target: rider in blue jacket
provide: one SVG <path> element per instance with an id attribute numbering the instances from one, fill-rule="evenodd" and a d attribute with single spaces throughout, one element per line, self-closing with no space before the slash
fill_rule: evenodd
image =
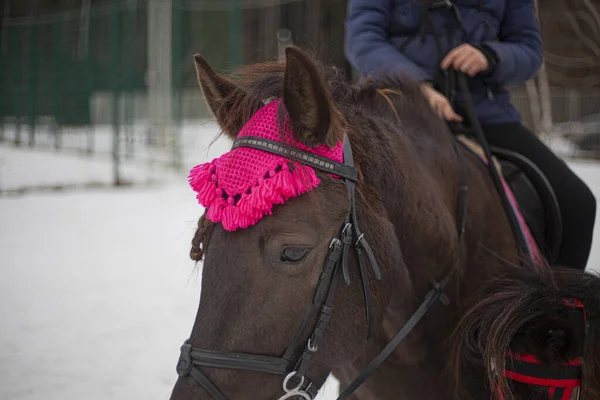
<path id="1" fill-rule="evenodd" d="M 556 193 L 563 221 L 562 243 L 556 264 L 585 270 L 591 246 L 596 210 L 596 200 L 586 185 L 561 160 L 521 123 L 521 115 L 512 104 L 506 86 L 523 83 L 532 78 L 542 64 L 542 42 L 533 0 L 451 0 L 431 1 L 403 0 L 349 0 L 346 27 L 346 54 L 352 65 L 364 76 L 378 77 L 405 74 L 421 82 L 422 91 L 432 107 L 441 117 L 450 122 L 467 122 L 461 103 L 463 98 L 454 81 L 449 88 L 444 72 L 453 69 L 463 71 L 469 78 L 469 87 L 476 113 L 490 145 L 516 151 L 533 161 L 546 175 Z"/>

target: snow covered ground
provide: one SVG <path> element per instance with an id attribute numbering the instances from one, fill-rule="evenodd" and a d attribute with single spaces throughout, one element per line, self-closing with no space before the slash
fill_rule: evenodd
<path id="1" fill-rule="evenodd" d="M 131 165 L 128 174 L 137 182 L 160 176 L 159 184 L 117 189 L 102 188 L 62 192 L 45 192 L 0 196 L 0 400 L 46 400 L 167 399 L 176 377 L 175 368 L 180 344 L 189 334 L 199 302 L 200 280 L 188 256 L 189 246 L 197 219 L 202 211 L 187 186 L 185 171 L 178 175 L 148 170 L 144 165 Z M 28 150 L 0 147 L 0 188 L 16 188 L 35 185 L 82 183 L 93 181 L 110 182 L 110 166 L 107 161 Z M 220 140 L 208 151 L 194 151 L 190 149 L 205 149 L 214 135 L 201 132 L 187 152 L 186 165 L 203 162 L 227 148 L 226 142 Z M 578 162 L 571 164 L 600 199 L 600 164 Z M 600 266 L 600 235 L 596 235 L 591 264 L 594 269 Z M 331 380 L 321 400 L 335 398 L 336 384 Z"/>
<path id="2" fill-rule="evenodd" d="M 2 133 L 5 141 L 0 148 L 0 191 L 15 191 L 33 187 L 44 188 L 61 186 L 74 187 L 107 185 L 113 183 L 113 170 L 111 162 L 113 147 L 113 132 L 110 126 L 102 125 L 90 127 L 84 130 L 64 128 L 59 136 L 60 150 L 54 151 L 56 136 L 43 124 L 36 130 L 35 137 L 36 148 L 42 148 L 47 151 L 31 150 L 28 146 L 28 137 L 25 131 L 21 136 L 22 145 L 15 151 L 14 144 L 16 132 L 14 125 L 4 125 Z M 138 121 L 130 130 L 132 134 L 128 136 L 121 132 L 119 147 L 121 162 L 120 172 L 124 181 L 147 184 L 165 180 L 165 166 L 172 165 L 176 157 L 173 150 L 175 138 L 174 132 L 161 139 L 155 139 L 154 146 L 149 146 L 148 134 L 149 128 L 145 121 Z M 220 129 L 213 120 L 199 121 L 184 121 L 179 132 L 181 153 L 179 157 L 183 166 L 189 169 L 201 160 L 210 159 L 227 151 L 230 144 L 223 138 L 213 141 Z M 85 154 L 88 148 L 93 150 L 92 158 Z M 73 158 L 80 158 L 79 163 Z"/>

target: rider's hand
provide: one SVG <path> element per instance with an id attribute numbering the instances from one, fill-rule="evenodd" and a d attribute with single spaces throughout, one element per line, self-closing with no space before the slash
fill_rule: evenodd
<path id="1" fill-rule="evenodd" d="M 445 70 L 452 66 L 454 69 L 459 70 L 472 77 L 481 72 L 486 71 L 489 67 L 489 63 L 484 53 L 471 45 L 467 44 L 460 45 L 448 53 L 441 63 L 441 68 Z"/>
<path id="2" fill-rule="evenodd" d="M 446 97 L 436 90 L 428 83 L 421 83 L 421 89 L 425 97 L 434 111 L 442 118 L 448 121 L 460 122 L 462 121 L 462 117 L 455 113 L 449 101 Z"/>

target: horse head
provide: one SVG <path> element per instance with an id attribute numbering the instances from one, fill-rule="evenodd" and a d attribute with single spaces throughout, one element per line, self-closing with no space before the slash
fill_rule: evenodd
<path id="1" fill-rule="evenodd" d="M 190 174 L 190 183 L 198 194 L 198 199 L 206 208 L 193 241 L 192 258 L 203 262 L 200 306 L 189 340 L 184 344 L 178 369 L 180 376 L 171 395 L 173 400 L 216 398 L 248 399 L 284 397 L 318 390 L 333 368 L 360 356 L 366 345 L 370 327 L 379 323 L 393 286 L 400 290 L 409 279 L 376 280 L 388 274 L 388 265 L 401 271 L 402 259 L 393 225 L 381 216 L 382 208 L 375 196 L 366 201 L 359 166 L 349 165 L 350 145 L 345 142 L 350 134 L 358 135 L 363 127 L 350 125 L 346 114 L 352 97 L 338 70 L 319 67 L 304 51 L 291 47 L 286 50 L 286 64 L 263 64 L 246 67 L 234 81 L 216 73 L 200 55 L 195 57 L 198 79 L 206 100 L 224 134 L 236 143 L 232 151 L 213 161 L 194 168 Z M 355 172 L 355 177 L 344 176 L 343 171 Z M 340 170 L 327 170 L 328 165 Z"/>

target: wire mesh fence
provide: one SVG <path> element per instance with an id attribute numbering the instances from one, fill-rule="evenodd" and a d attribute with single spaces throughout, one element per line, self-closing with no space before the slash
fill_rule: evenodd
<path id="1" fill-rule="evenodd" d="M 119 183 L 120 163 L 141 160 L 177 168 L 182 167 L 186 141 L 182 136 L 194 130 L 184 126 L 210 117 L 197 86 L 192 55 L 199 52 L 218 70 L 225 73 L 244 63 L 276 59 L 279 52 L 277 33 L 285 22 L 283 17 L 296 11 L 299 16 L 306 5 L 300 0 L 212 0 L 198 1 L 176 0 L 77 0 L 77 8 L 54 13 L 18 15 L 5 6 L 0 33 L 0 141 L 16 145 L 76 152 L 89 155 L 112 155 L 115 183 Z M 280 37 L 289 44 L 294 40 L 281 32 Z M 296 36 L 303 35 L 299 29 L 295 31 Z"/>
<path id="2" fill-rule="evenodd" d="M 135 120 L 133 98 L 135 94 L 146 91 L 144 76 L 146 49 L 140 38 L 147 26 L 143 21 L 146 10 L 141 3 L 112 1 L 108 4 L 94 7 L 87 1 L 78 12 L 69 11 L 52 14 L 10 18 L 5 15 L 2 25 L 2 42 L 0 62 L 1 90 L 0 113 L 3 124 L 2 140 L 11 141 L 18 146 L 50 147 L 59 150 L 74 150 L 88 154 L 99 153 L 113 154 L 115 165 L 115 183 L 119 184 L 119 163 L 123 153 L 121 145 L 129 142 L 129 151 L 134 140 L 133 124 Z M 109 94 L 110 106 L 99 115 L 92 114 L 101 93 Z"/>
<path id="3" fill-rule="evenodd" d="M 583 119 L 591 115 L 600 114 L 600 89 L 595 88 L 585 89 L 571 89 L 556 87 L 551 88 L 551 100 L 553 121 L 559 126 L 566 123 L 574 123 Z M 533 124 L 531 118 L 530 100 L 525 91 L 526 90 L 513 90 L 512 97 L 512 101 L 521 112 L 525 123 L 531 127 Z"/>

